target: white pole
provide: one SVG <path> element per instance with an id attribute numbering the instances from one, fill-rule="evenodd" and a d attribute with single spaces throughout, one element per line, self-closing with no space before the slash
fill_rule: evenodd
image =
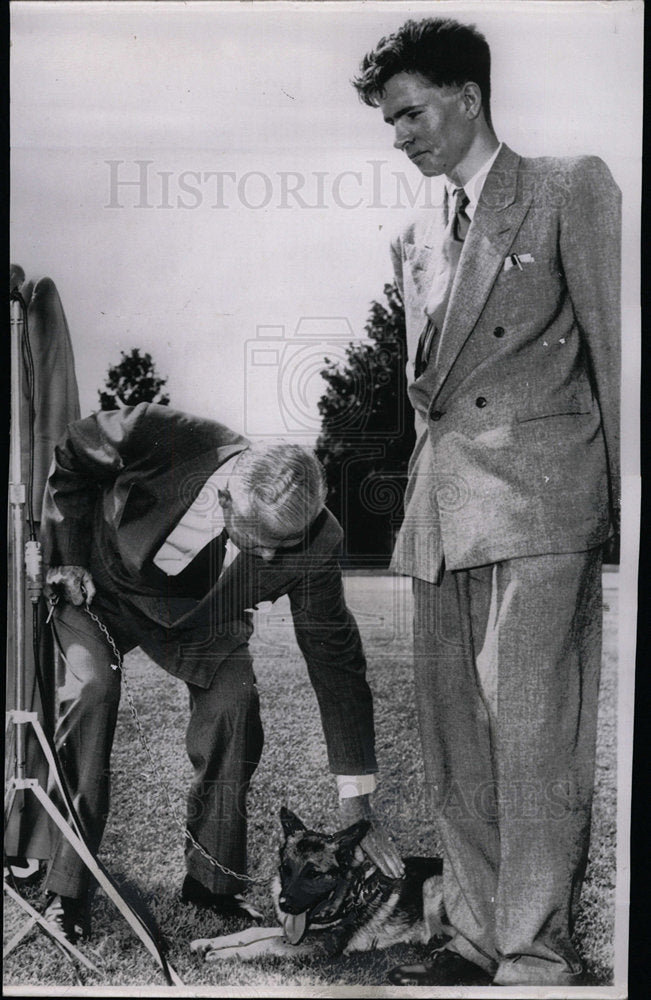
<path id="1" fill-rule="evenodd" d="M 25 599 L 24 514 L 26 499 L 26 489 L 22 479 L 21 457 L 22 345 L 24 322 L 20 299 L 11 297 L 11 404 L 9 497 L 12 519 L 12 539 L 13 561 L 12 584 L 14 647 L 15 709 L 22 712 L 25 708 L 25 620 L 24 605 Z M 16 778 L 24 779 L 26 766 L 24 724 L 19 723 L 16 727 L 15 751 L 16 755 Z"/>

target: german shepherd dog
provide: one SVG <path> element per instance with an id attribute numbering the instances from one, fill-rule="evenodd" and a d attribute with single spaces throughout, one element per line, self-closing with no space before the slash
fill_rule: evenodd
<path id="1" fill-rule="evenodd" d="M 234 957 L 249 959 L 271 954 L 293 957 L 322 953 L 333 955 L 387 948 L 400 942 L 425 943 L 439 931 L 441 916 L 434 898 L 442 873 L 441 858 L 408 857 L 404 859 L 405 874 L 399 879 L 387 877 L 368 859 L 359 845 L 371 826 L 366 819 L 330 835 L 307 828 L 295 814 L 283 807 L 280 816 L 285 838 L 280 850 L 279 870 L 272 887 L 274 905 L 281 926 L 274 928 L 250 928 L 240 933 L 192 941 L 191 949 L 210 961 Z"/>

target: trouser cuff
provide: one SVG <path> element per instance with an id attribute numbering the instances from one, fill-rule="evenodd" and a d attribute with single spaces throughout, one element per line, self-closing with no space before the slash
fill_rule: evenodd
<path id="1" fill-rule="evenodd" d="M 457 953 L 467 960 L 473 963 L 481 968 L 490 975 L 494 975 L 497 968 L 497 963 L 488 956 L 477 949 L 465 938 L 457 933 L 454 938 L 445 945 L 446 949 Z"/>
<path id="2" fill-rule="evenodd" d="M 495 975 L 494 985 L 532 985 L 576 986 L 581 985 L 583 974 L 583 967 L 573 968 L 559 962 L 540 960 L 530 957 L 521 956 L 501 962 Z"/>
<path id="3" fill-rule="evenodd" d="M 231 894 L 242 893 L 248 886 L 247 882 L 224 873 L 195 854 L 188 854 L 186 858 L 186 868 L 188 873 L 210 891 L 217 894 Z M 246 875 L 244 866 L 237 868 Z"/>
<path id="4" fill-rule="evenodd" d="M 43 884 L 44 891 L 75 899 L 84 899 L 88 891 L 89 882 L 89 878 L 85 873 L 79 876 L 75 876 L 61 871 L 51 870 L 47 874 Z"/>

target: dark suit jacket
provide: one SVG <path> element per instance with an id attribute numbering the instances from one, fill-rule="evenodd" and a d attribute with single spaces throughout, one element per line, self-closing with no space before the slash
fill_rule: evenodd
<path id="1" fill-rule="evenodd" d="M 79 417 L 79 401 L 72 346 L 67 322 L 57 288 L 50 277 L 31 277 L 26 280 L 24 270 L 18 265 L 11 265 L 10 288 L 18 287 L 27 307 L 27 325 L 34 369 L 34 411 L 30 412 L 28 388 L 28 372 L 26 362 L 22 372 L 21 424 L 22 428 L 21 481 L 26 484 L 30 481 L 30 444 L 33 444 L 32 495 L 34 515 L 38 523 L 53 448 L 69 422 Z M 26 593 L 24 606 L 25 636 L 25 708 L 36 712 L 46 731 L 53 731 L 55 709 L 54 650 L 50 630 L 45 628 L 45 608 L 39 607 L 40 633 L 39 656 L 44 683 L 43 691 L 45 704 L 41 704 L 41 693 L 37 684 L 32 636 L 32 605 Z M 50 856 L 50 826 L 47 816 L 33 798 L 29 796 L 23 799 L 22 807 L 13 809 L 5 834 L 7 855 L 46 859 Z M 13 667 L 15 651 L 13 597 L 10 587 L 8 593 L 7 616 L 7 659 L 10 666 L 7 672 L 7 704 L 15 707 L 15 679 Z M 27 728 L 27 772 L 30 777 L 39 777 L 43 786 L 47 787 L 48 767 L 33 734 Z M 9 567 L 8 580 L 12 578 L 13 550 L 9 544 L 8 559 Z M 6 753 L 6 774 L 13 765 L 13 755 Z M 28 431 L 31 423 L 34 432 L 32 443 Z"/>
<path id="2" fill-rule="evenodd" d="M 248 640 L 252 630 L 250 608 L 288 593 L 296 636 L 318 699 L 332 770 L 337 773 L 367 773 L 375 771 L 372 699 L 365 677 L 366 665 L 357 626 L 345 603 L 337 553 L 344 533 L 327 509 L 316 520 L 302 545 L 279 551 L 271 562 L 240 553 L 202 599 L 187 598 L 162 582 L 152 558 L 215 470 L 249 444 L 246 439 L 220 424 L 149 403 L 119 411 L 98 413 L 72 424 L 57 448 L 44 499 L 42 538 L 47 565 L 80 565 L 89 568 L 97 583 L 99 604 L 126 648 L 138 644 L 167 671 L 193 684 L 208 687 L 220 663 L 232 650 Z"/>
<path id="3" fill-rule="evenodd" d="M 461 569 L 521 556 L 585 550 L 606 540 L 619 505 L 620 193 L 604 163 L 596 157 L 524 159 L 503 146 L 487 177 L 460 258 L 445 321 L 425 371 L 414 380 L 413 360 L 424 321 L 424 307 L 441 248 L 446 220 L 445 205 L 422 214 L 393 245 L 394 270 L 405 303 L 408 345 L 408 392 L 416 410 L 417 442 L 411 460 L 403 524 L 393 557 L 394 570 L 435 582 L 443 554 L 448 569 Z"/>

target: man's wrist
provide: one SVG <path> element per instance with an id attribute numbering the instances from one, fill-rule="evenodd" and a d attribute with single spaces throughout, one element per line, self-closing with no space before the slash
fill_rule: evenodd
<path id="1" fill-rule="evenodd" d="M 366 795 L 362 795 L 339 800 L 339 812 L 341 820 L 345 825 L 349 825 L 363 819 L 367 819 L 371 820 L 373 816 L 373 811 L 370 800 L 370 796 Z"/>

